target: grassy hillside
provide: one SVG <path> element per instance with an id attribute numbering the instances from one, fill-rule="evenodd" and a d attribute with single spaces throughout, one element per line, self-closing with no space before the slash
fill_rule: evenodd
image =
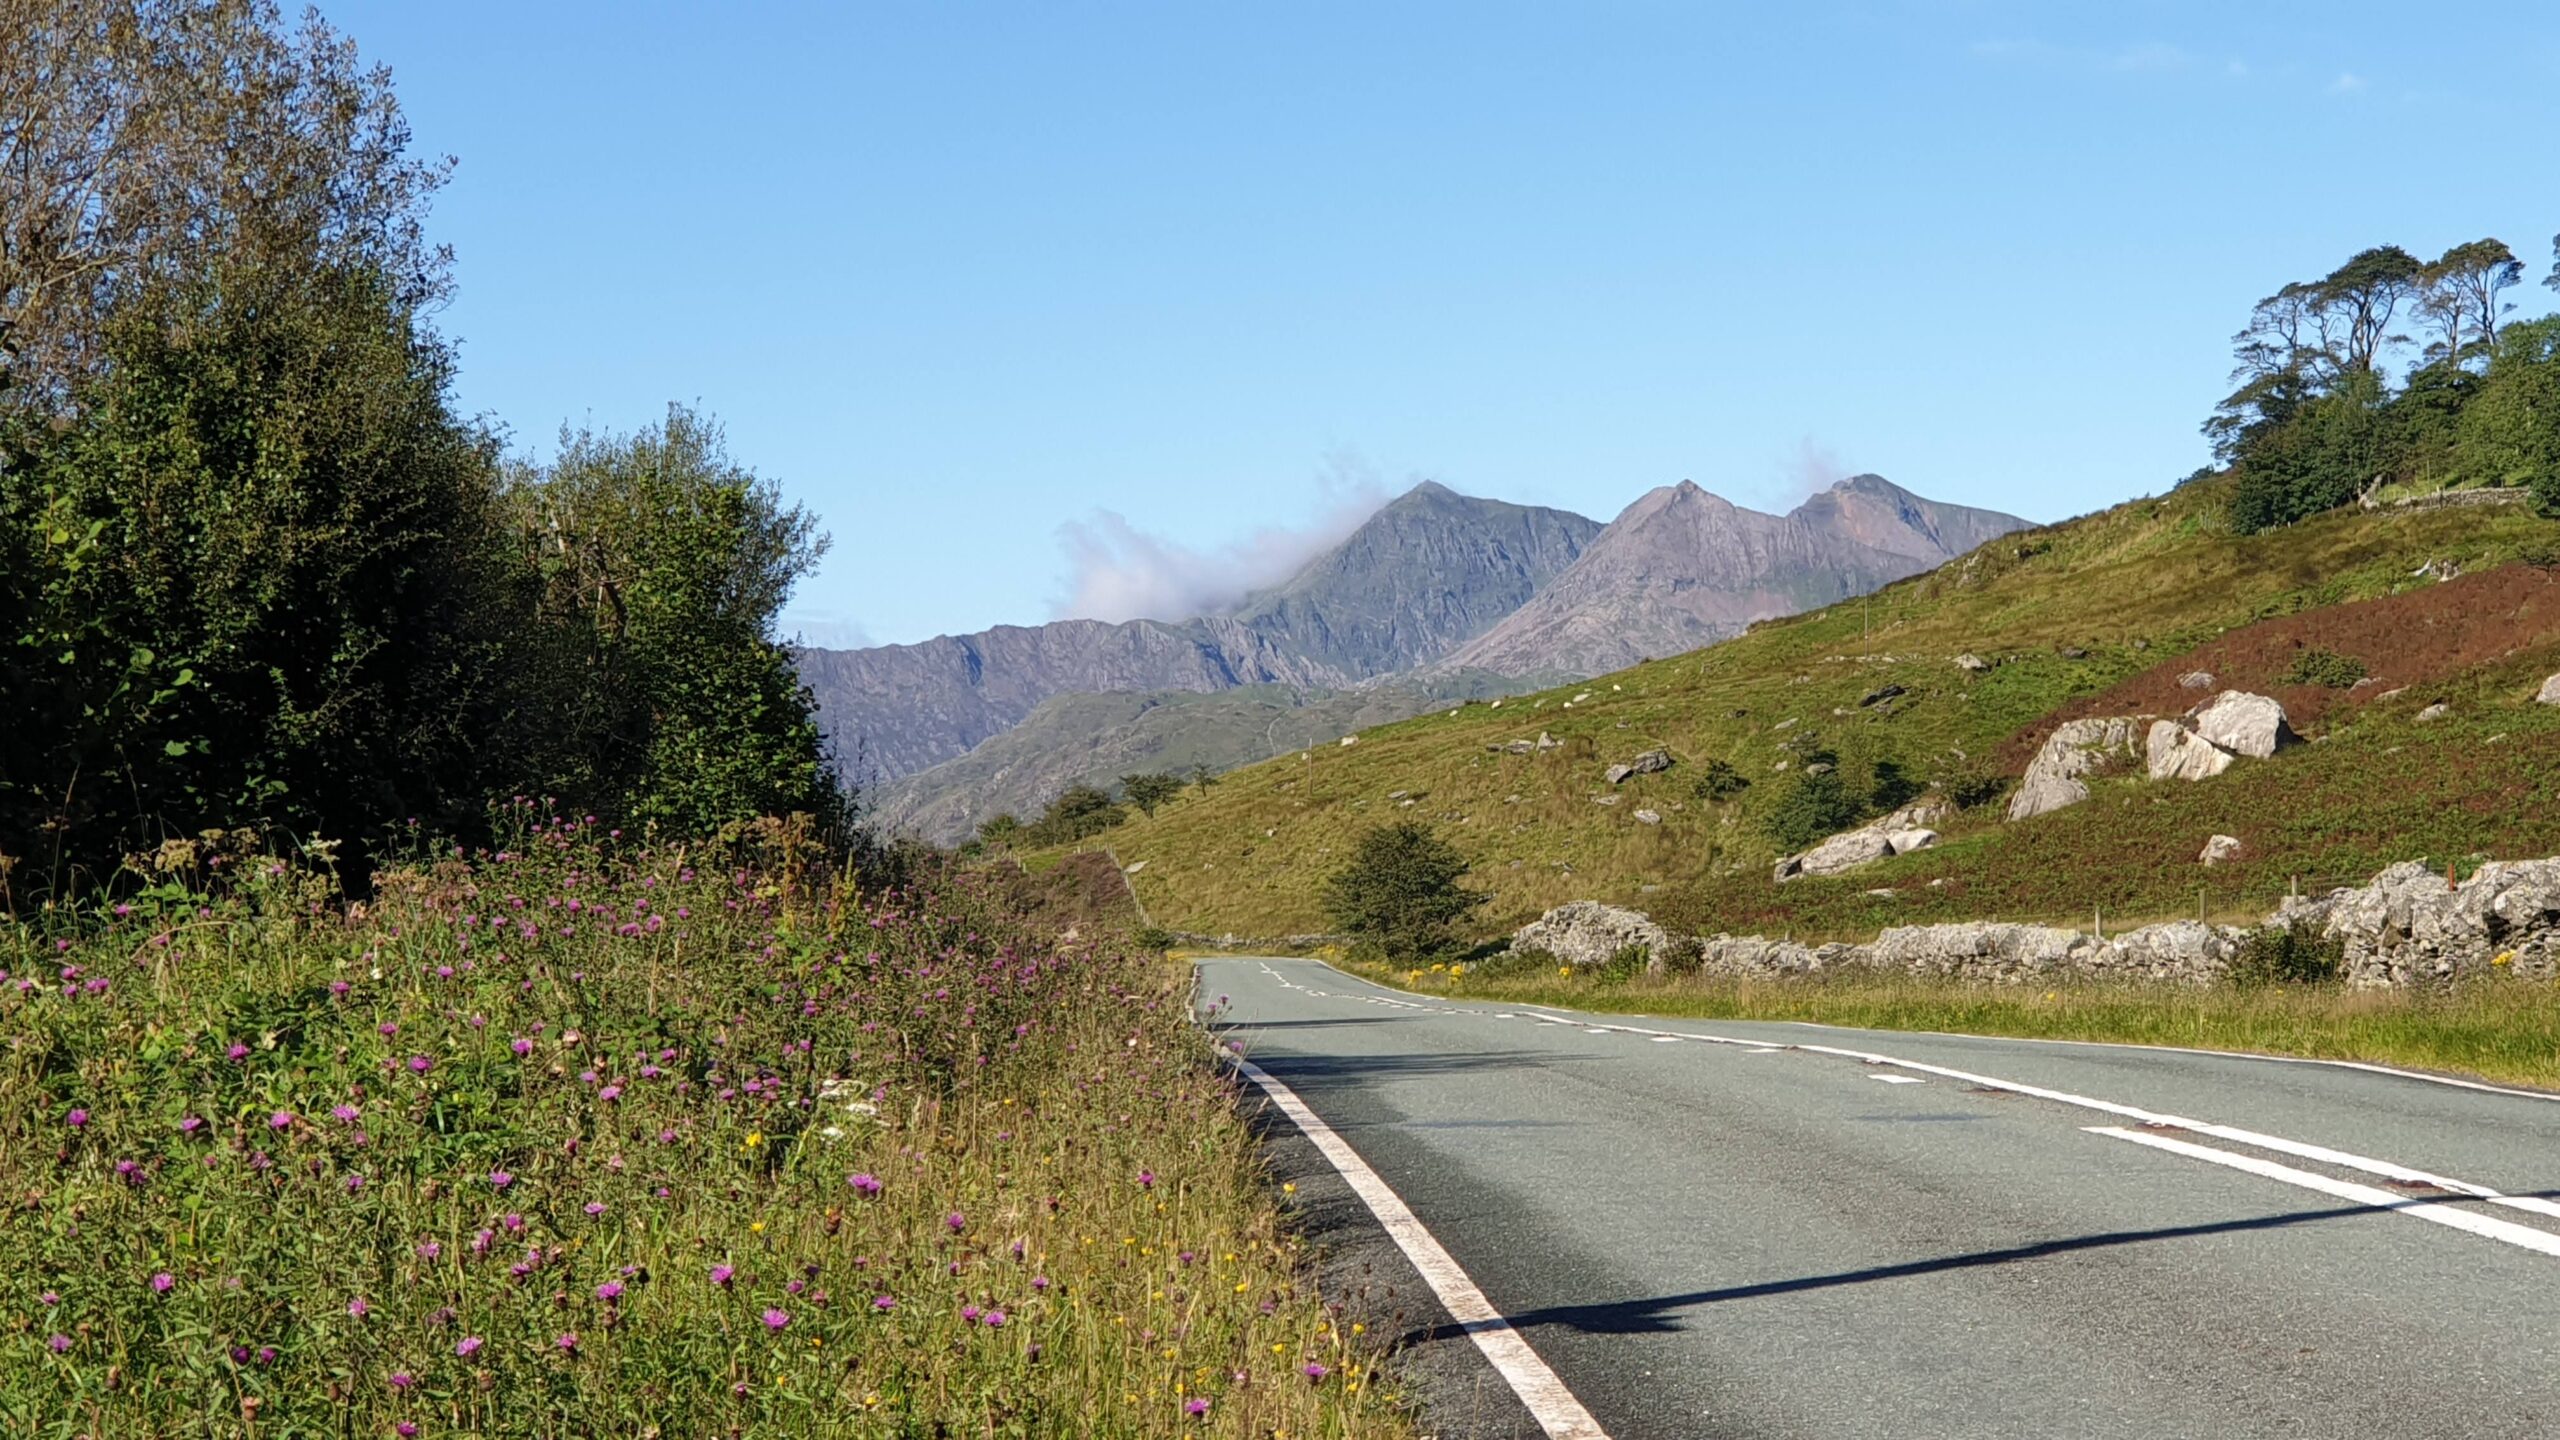
<path id="1" fill-rule="evenodd" d="M 1424 716 L 1266 762 L 1097 839 L 1139 870 L 1133 881 L 1157 922 L 1179 928 L 1267 935 L 1324 928 L 1319 889 L 1364 827 L 1390 819 L 1428 819 L 1469 856 L 1490 899 L 1478 922 L 1493 934 L 1570 898 L 1634 904 L 1696 928 L 1848 935 L 1929 917 L 2087 920 L 2264 909 L 2291 883 L 2354 879 L 2394 858 L 2560 852 L 2560 766 L 2552 759 L 2560 715 L 2527 702 L 2538 679 L 2560 664 L 2546 574 L 2504 578 L 2471 594 L 2461 626 L 2424 610 L 2338 609 L 2437 586 L 2429 561 L 2479 573 L 2551 546 L 2560 529 L 2516 506 L 2334 514 L 2259 536 L 2230 534 L 2221 485 L 2205 483 L 2001 541 L 1865 600 L 1762 626 L 1731 642 L 1542 693 Z M 2092 802 L 2015 826 L 1986 804 L 1945 824 L 1945 846 L 1838 877 L 1773 885 L 1766 866 L 1781 851 L 1762 826 L 1803 756 L 1827 748 L 1857 777 L 1888 760 L 1915 777 L 1956 782 L 2014 773 L 2057 711 L 2119 687 L 2129 709 L 2153 709 L 2162 680 L 2211 660 L 2224 685 L 2277 689 L 2274 661 L 2330 640 L 2357 646 L 2375 680 L 2328 708 L 2302 705 L 2314 743 L 2194 786 L 2103 782 Z M 1708 802 L 1694 788 L 1709 759 L 1727 760 L 1753 783 L 1734 800 Z M 1602 770 L 1658 745 L 1680 763 L 1612 789 Z M 2214 832 L 2238 834 L 2249 847 L 2242 864 L 2204 869 L 2195 854 Z M 1488 750 L 1544 733 L 1562 744 L 1541 754 Z M 2437 698 L 2451 702 L 2449 720 L 2418 724 L 2415 710 Z M 1976 674 L 1953 663 L 1967 653 L 1993 663 Z"/>

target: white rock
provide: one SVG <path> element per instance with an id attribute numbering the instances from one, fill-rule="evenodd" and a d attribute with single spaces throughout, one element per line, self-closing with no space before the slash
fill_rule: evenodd
<path id="1" fill-rule="evenodd" d="M 2534 699 L 2539 703 L 2553 705 L 2560 705 L 2560 673 L 2555 673 L 2544 681 Z"/>
<path id="2" fill-rule="evenodd" d="M 2210 866 L 2232 861 L 2239 857 L 2243 849 L 2242 842 L 2236 837 L 2217 833 L 2210 838 L 2197 858 L 2201 864 Z"/>
<path id="3" fill-rule="evenodd" d="M 2420 722 L 2431 722 L 2443 719 L 2450 713 L 2448 704 L 2441 702 L 2436 702 L 2425 707 L 2416 714 L 2415 719 Z"/>
<path id="4" fill-rule="evenodd" d="M 1940 838 L 1938 832 L 1925 828 L 1909 828 L 1887 832 L 1884 838 L 1892 854 L 1901 855 L 1932 847 L 1937 843 Z"/>
<path id="5" fill-rule="evenodd" d="M 1985 673 L 1992 668 L 1991 663 L 1976 654 L 1966 653 L 1955 657 L 1953 662 L 1956 667 L 1969 673 Z"/>
<path id="6" fill-rule="evenodd" d="M 2280 703 L 2269 697 L 2238 691 L 2225 691 L 2191 713 L 2197 733 L 2210 742 L 2236 755 L 2258 758 L 2270 757 L 2281 747 L 2299 742 Z"/>
<path id="7" fill-rule="evenodd" d="M 2168 779 L 2200 780 L 2220 774 L 2232 764 L 2235 756 L 2174 721 L 2160 720 L 2151 725 L 2146 744 L 2146 765 L 2148 777 L 2154 781 Z"/>
<path id="8" fill-rule="evenodd" d="M 2084 801 L 2090 796 L 2083 778 L 2101 771 L 2117 761 L 2132 758 L 2137 727 L 2146 717 L 2090 717 L 2066 722 L 2056 729 L 2030 762 L 2018 791 L 2012 796 L 2006 811 L 2012 822 L 2047 813 Z"/>
<path id="9" fill-rule="evenodd" d="M 1355 746 L 1358 742 L 1357 736 L 1346 736 L 1341 738 L 1339 743 L 1341 747 L 1348 747 Z"/>
<path id="10" fill-rule="evenodd" d="M 1637 822 L 1647 825 L 1658 825 L 1661 821 L 1661 816 L 1658 812 L 1648 808 L 1633 812 L 1633 817 Z"/>

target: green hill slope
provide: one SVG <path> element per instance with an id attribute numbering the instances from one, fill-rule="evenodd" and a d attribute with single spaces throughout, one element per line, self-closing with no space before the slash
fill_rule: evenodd
<path id="1" fill-rule="evenodd" d="M 2370 612 L 2360 629 L 2335 608 L 2432 587 L 2447 565 L 2475 573 L 2550 547 L 2560 529 L 2515 506 L 2337 513 L 2257 536 L 2230 534 L 2222 485 L 2206 483 L 1993 543 L 1869 599 L 1774 623 L 1707 649 L 1525 697 L 1430 714 L 1257 765 L 1091 842 L 1115 850 L 1157 922 L 1180 929 L 1266 935 L 1325 929 L 1319 890 L 1364 827 L 1390 820 L 1428 819 L 1473 861 L 1484 933 L 1503 931 L 1568 898 L 1630 903 L 1696 929 L 1847 935 L 1923 918 L 2120 919 L 2266 908 L 2296 876 L 2339 881 L 2407 857 L 2560 852 L 2560 711 L 2529 700 L 2560 654 L 2542 627 L 2554 606 L 2502 581 L 2459 646 L 2422 615 Z M 1985 804 L 1943 823 L 1944 845 L 1833 878 L 1772 883 L 1767 822 L 1806 758 L 1827 750 L 1858 789 L 1886 762 L 1911 776 L 1978 792 L 2021 767 L 2046 716 L 2115 687 L 2137 700 L 2231 631 L 2268 621 L 2357 637 L 2378 683 L 2399 667 L 2426 682 L 2381 699 L 2391 683 L 2369 684 L 2304 727 L 2316 742 L 2201 783 L 2101 782 L 2092 802 L 2014 825 Z M 1604 769 L 1657 746 L 1677 758 L 1672 769 L 1610 787 Z M 1719 759 L 1753 783 L 1731 800 L 1704 799 L 1696 782 Z M 2245 840 L 2239 864 L 2202 868 L 2196 851 L 2215 832 Z M 2287 649 L 2287 635 L 2251 631 L 2248 665 Z M 2278 675 L 2230 673 L 2220 683 L 2273 689 Z M 2421 725 L 2416 710 L 2444 699 L 2449 718 Z M 1954 663 L 1965 654 L 1992 663 L 1977 673 Z M 1553 748 L 1511 753 L 1545 733 Z"/>

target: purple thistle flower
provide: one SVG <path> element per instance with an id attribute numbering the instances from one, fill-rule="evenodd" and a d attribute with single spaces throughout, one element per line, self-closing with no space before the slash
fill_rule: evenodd
<path id="1" fill-rule="evenodd" d="M 1007 1317 L 1001 1309 L 991 1309 L 985 1313 L 983 1318 L 986 1325 L 991 1328 L 1000 1328 L 1007 1323 Z"/>
<path id="2" fill-rule="evenodd" d="M 456 1343 L 455 1350 L 456 1357 L 468 1358 L 476 1353 L 484 1344 L 483 1339 L 475 1335 L 465 1337 Z"/>
<path id="3" fill-rule="evenodd" d="M 871 1307 L 877 1312 L 886 1312 L 895 1310 L 897 1301 L 891 1296 L 884 1294 L 875 1297 Z"/>
<path id="4" fill-rule="evenodd" d="M 65 1353 L 71 1348 L 72 1342 L 68 1336 L 57 1332 L 50 1336 L 47 1343 L 50 1349 L 57 1354 Z"/>
<path id="5" fill-rule="evenodd" d="M 413 1073 L 424 1074 L 430 1071 L 434 1064 L 432 1057 L 421 1054 L 412 1056 L 408 1062 L 408 1067 Z"/>
<path id="6" fill-rule="evenodd" d="M 883 1184 L 874 1176 L 866 1172 L 850 1176 L 848 1182 L 851 1188 L 866 1198 L 876 1197 L 883 1190 Z"/>
<path id="7" fill-rule="evenodd" d="M 504 1189 L 514 1182 L 515 1176 L 511 1173 L 502 1169 L 495 1169 L 490 1172 L 488 1178 L 493 1188 Z"/>
<path id="8" fill-rule="evenodd" d="M 394 1432 L 399 1440 L 414 1440 L 418 1433 L 418 1427 L 414 1422 L 404 1421 L 396 1422 Z"/>
<path id="9" fill-rule="evenodd" d="M 388 1383 L 396 1390 L 404 1390 L 415 1383 L 415 1377 L 407 1373 L 395 1371 L 388 1378 Z"/>
<path id="10" fill-rule="evenodd" d="M 979 1307 L 973 1304 L 964 1305 L 959 1315 L 966 1324 L 976 1324 L 982 1315 Z"/>
<path id="11" fill-rule="evenodd" d="M 369 1312 L 369 1304 L 364 1297 L 358 1296 L 351 1299 L 345 1310 L 350 1317 L 362 1318 Z"/>
<path id="12" fill-rule="evenodd" d="M 956 1234 L 961 1232 L 965 1229 L 966 1223 L 965 1217 L 961 1212 L 955 1211 L 948 1214 L 945 1218 L 946 1225 L 950 1231 Z"/>
<path id="13" fill-rule="evenodd" d="M 90 1117 L 85 1109 L 75 1107 L 69 1111 L 66 1117 L 66 1123 L 74 1129 L 86 1126 Z"/>
<path id="14" fill-rule="evenodd" d="M 281 1130 L 288 1128 L 293 1124 L 295 1116 L 289 1111 L 280 1109 L 271 1114 L 268 1122 L 272 1129 Z"/>
<path id="15" fill-rule="evenodd" d="M 762 1314 L 762 1321 L 769 1330 L 780 1331 L 791 1322 L 788 1313 L 778 1308 L 767 1308 Z"/>
<path id="16" fill-rule="evenodd" d="M 605 1213 L 606 1207 L 600 1202 L 591 1202 L 582 1207 L 584 1211 L 590 1218 L 599 1217 Z"/>
<path id="17" fill-rule="evenodd" d="M 352 1104 L 342 1103 L 333 1107 L 331 1112 L 333 1117 L 344 1123 L 352 1123 L 360 1118 L 360 1110 Z"/>
<path id="18" fill-rule="evenodd" d="M 174 1287 L 174 1277 L 168 1272 L 156 1272 L 150 1279 L 150 1287 L 156 1293 L 165 1294 Z"/>
<path id="19" fill-rule="evenodd" d="M 611 1103 L 618 1100 L 622 1092 L 620 1085 L 607 1084 L 598 1091 L 597 1099 L 601 1102 Z"/>
<path id="20" fill-rule="evenodd" d="M 202 1128 L 206 1122 L 201 1118 L 193 1115 L 188 1115 L 181 1120 L 179 1128 L 183 1134 L 192 1134 Z"/>
<path id="21" fill-rule="evenodd" d="M 1142 1170 L 1137 1177 L 1137 1182 L 1142 1189 L 1152 1189 L 1156 1179 L 1151 1170 Z"/>
<path id="22" fill-rule="evenodd" d="M 573 1332 L 564 1332 L 555 1339 L 555 1345 L 560 1351 L 573 1353 L 578 1349 L 579 1341 L 577 1335 Z"/>
<path id="23" fill-rule="evenodd" d="M 1206 1398 L 1194 1397 L 1186 1401 L 1183 1408 L 1187 1415 L 1195 1417 L 1205 1415 L 1210 1408 L 1210 1403 Z"/>
<path id="24" fill-rule="evenodd" d="M 710 1268 L 709 1279 L 714 1285 L 725 1289 L 730 1285 L 735 1273 L 733 1267 L 725 1264 L 718 1264 Z"/>
<path id="25" fill-rule="evenodd" d="M 618 1301 L 625 1291 L 623 1285 L 617 1281 L 607 1281 L 597 1286 L 594 1293 L 598 1299 L 610 1304 Z"/>
<path id="26" fill-rule="evenodd" d="M 1321 1363 L 1310 1361 L 1302 1367 L 1302 1373 L 1308 1378 L 1311 1383 L 1320 1383 L 1330 1372 L 1330 1368 Z"/>

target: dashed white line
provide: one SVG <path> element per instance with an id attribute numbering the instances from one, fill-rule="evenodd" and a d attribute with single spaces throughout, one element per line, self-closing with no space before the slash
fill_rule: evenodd
<path id="1" fill-rule="evenodd" d="M 2386 1211 L 2405 1215 L 2560 1258 L 2560 1235 L 2436 1201 L 2418 1200 L 2375 1187 L 2337 1179 L 2259 1158 L 2183 1141 L 2158 1133 L 2122 1127 L 2083 1127 L 2090 1132 L 2249 1173 Z"/>
<path id="2" fill-rule="evenodd" d="M 1921 1077 L 1890 1074 L 1869 1076 L 1869 1078 L 1878 1082 L 1897 1085 L 1920 1084 L 1926 1083 Z"/>
<path id="3" fill-rule="evenodd" d="M 1609 1440 L 1604 1429 L 1395 1193 L 1337 1134 L 1284 1084 L 1250 1062 L 1237 1057 L 1235 1063 L 1314 1144 L 1364 1202 L 1449 1312 L 1531 1413 L 1550 1440 Z"/>

